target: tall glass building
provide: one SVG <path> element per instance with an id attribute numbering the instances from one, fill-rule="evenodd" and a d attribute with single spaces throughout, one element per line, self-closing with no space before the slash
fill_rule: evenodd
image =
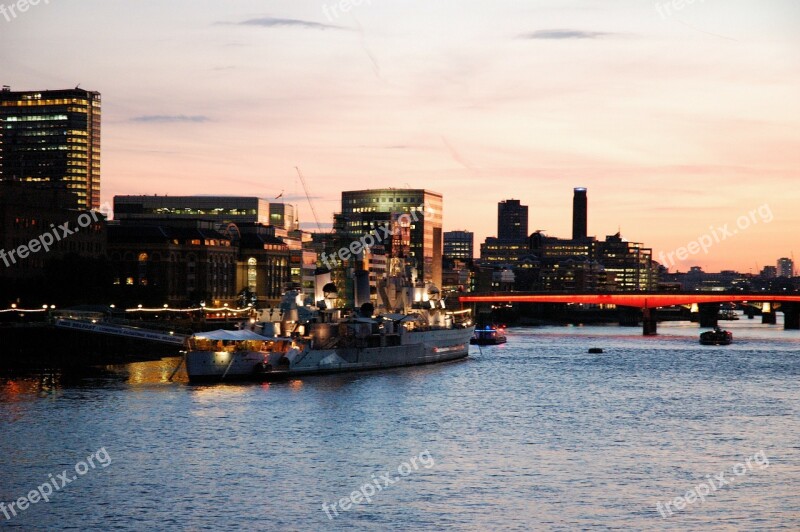
<path id="1" fill-rule="evenodd" d="M 74 194 L 78 208 L 95 209 L 100 208 L 101 110 L 101 93 L 79 89 L 16 92 L 4 86 L 0 94 L 0 180 L 8 181 L 61 183 Z"/>
<path id="2" fill-rule="evenodd" d="M 438 287 L 442 287 L 442 261 L 443 239 L 442 225 L 443 215 L 443 196 L 439 193 L 421 189 L 399 189 L 387 188 L 356 191 L 346 191 L 342 193 L 341 213 L 337 215 L 336 231 L 344 238 L 357 239 L 371 231 L 380 224 L 391 222 L 394 215 L 424 210 L 424 214 L 417 214 L 418 221 L 411 223 L 408 244 L 408 262 L 417 269 L 418 279 L 427 282 L 431 282 Z"/>

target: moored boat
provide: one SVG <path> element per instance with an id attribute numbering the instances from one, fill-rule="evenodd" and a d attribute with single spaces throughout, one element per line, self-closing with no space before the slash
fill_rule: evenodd
<path id="1" fill-rule="evenodd" d="M 248 331 L 219 331 L 198 334 L 192 337 L 186 357 L 186 367 L 190 382 L 241 380 L 275 380 L 305 375 L 370 370 L 444 362 L 466 357 L 473 327 L 465 324 L 432 326 L 415 313 L 404 316 L 383 316 L 375 318 L 351 318 L 338 321 L 310 323 L 310 334 L 296 334 L 286 337 L 267 337 Z M 227 340 L 223 339 L 226 333 L 232 336 Z M 235 337 L 240 333 L 246 333 L 242 338 Z"/>
<path id="2" fill-rule="evenodd" d="M 499 345 L 507 342 L 507 338 L 505 334 L 505 329 L 501 327 L 487 326 L 475 329 L 473 336 L 470 340 L 470 344 L 475 345 Z"/>
<path id="3" fill-rule="evenodd" d="M 712 330 L 701 333 L 700 338 L 700 343 L 703 345 L 730 345 L 732 342 L 733 336 L 731 332 L 723 330 L 717 327 Z"/>
<path id="4" fill-rule="evenodd" d="M 190 382 L 241 380 L 276 380 L 306 375 L 381 369 L 446 362 L 467 357 L 474 327 L 466 311 L 448 312 L 437 288 L 431 286 L 411 286 L 406 279 L 391 277 L 379 285 L 380 313 L 368 300 L 361 304 L 358 311 L 333 308 L 333 302 L 338 299 L 335 285 L 330 282 L 330 274 L 320 274 L 316 284 L 323 287 L 324 299 L 319 300 L 316 307 L 303 306 L 300 291 L 287 291 L 280 306 L 280 321 L 271 321 L 272 312 L 264 312 L 265 319 L 250 326 L 255 330 L 219 331 L 197 334 L 189 339 L 185 362 Z M 393 269 L 403 270 L 394 264 Z"/>

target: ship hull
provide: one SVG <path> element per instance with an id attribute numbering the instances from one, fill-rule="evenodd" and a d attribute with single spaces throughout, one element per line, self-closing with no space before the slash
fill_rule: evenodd
<path id="1" fill-rule="evenodd" d="M 469 340 L 472 335 L 472 328 L 407 333 L 402 345 L 362 348 L 310 349 L 284 355 L 279 353 L 239 352 L 230 353 L 207 351 L 195 351 L 187 353 L 186 366 L 190 382 L 220 382 L 248 380 L 259 381 L 272 381 L 311 375 L 377 370 L 449 362 L 467 357 L 469 353 Z"/>

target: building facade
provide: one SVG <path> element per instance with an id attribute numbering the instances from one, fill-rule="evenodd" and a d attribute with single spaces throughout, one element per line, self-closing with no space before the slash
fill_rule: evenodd
<path id="1" fill-rule="evenodd" d="M 110 224 L 108 228 L 108 254 L 114 274 L 114 283 L 122 294 L 146 293 L 163 297 L 165 303 L 179 305 L 231 300 L 236 296 L 236 277 L 237 249 L 228 237 L 218 232 L 212 222 L 191 220 L 180 222 L 167 223 L 132 221 Z"/>
<path id="2" fill-rule="evenodd" d="M 67 253 L 86 258 L 98 259 L 106 256 L 106 218 L 99 212 L 65 207 L 75 203 L 74 194 L 57 184 L 47 183 L 25 183 L 10 181 L 0 183 L 0 278 L 12 279 L 33 278 L 43 275 L 47 261 L 63 258 Z M 20 257 L 19 246 L 27 247 L 26 257 Z M 46 250 L 42 244 L 49 242 Z M 31 244 L 36 239 L 39 244 Z"/>
<path id="3" fill-rule="evenodd" d="M 472 260 L 474 256 L 474 233 L 466 230 L 460 231 L 450 231 L 444 233 L 444 257 L 450 259 Z"/>
<path id="4" fill-rule="evenodd" d="M 400 214 L 408 214 L 416 219 L 411 221 L 407 228 L 400 228 L 393 236 L 392 246 L 382 242 L 392 256 L 401 255 L 416 272 L 418 281 L 434 283 L 437 287 L 442 287 L 443 215 L 443 199 L 440 193 L 422 189 L 387 189 L 347 191 L 342 193 L 341 213 L 336 214 L 335 229 L 341 242 L 345 245 L 357 240 L 382 225 L 394 226 Z M 403 237 L 407 233 L 407 241 Z"/>
<path id="5" fill-rule="evenodd" d="M 794 261 L 789 258 L 780 258 L 777 262 L 776 270 L 778 277 L 790 278 L 794 277 Z"/>
<path id="6" fill-rule="evenodd" d="M 283 203 L 270 203 L 269 205 L 269 224 L 278 227 L 285 229 L 287 231 L 294 231 L 299 229 L 299 221 L 296 216 L 294 205 Z"/>
<path id="7" fill-rule="evenodd" d="M 114 200 L 115 216 L 123 226 L 161 226 L 167 231 L 193 224 L 200 224 L 203 228 L 214 231 L 229 242 L 229 248 L 233 254 L 231 271 L 225 271 L 225 282 L 230 281 L 232 287 L 223 288 L 212 283 L 209 290 L 204 290 L 210 300 L 217 301 L 240 299 L 243 294 L 260 307 L 277 305 L 286 290 L 293 288 L 301 289 L 307 296 L 313 297 L 313 272 L 316 266 L 316 255 L 310 234 L 299 231 L 293 206 L 272 202 L 256 197 L 219 196 L 116 196 Z M 179 286 L 178 290 L 185 290 L 187 299 L 191 296 L 192 288 Z M 172 297 L 179 297 L 174 291 Z"/>
<path id="8" fill-rule="evenodd" d="M 122 195 L 114 197 L 114 218 L 118 220 L 131 219 L 154 219 L 169 220 L 194 219 L 211 220 L 223 223 L 258 223 L 269 226 L 271 221 L 272 205 L 267 200 L 256 197 L 226 196 L 130 196 Z M 276 219 L 281 224 L 273 224 L 283 228 L 285 216 L 284 209 L 278 209 L 284 204 L 275 204 Z M 290 215 L 293 221 L 293 209 Z"/>
<path id="9" fill-rule="evenodd" d="M 75 205 L 64 206 L 86 209 L 100 209 L 101 163 L 101 93 L 79 89 L 16 92 L 4 87 L 0 94 L 0 180 L 36 183 L 62 183 L 74 196 Z"/>

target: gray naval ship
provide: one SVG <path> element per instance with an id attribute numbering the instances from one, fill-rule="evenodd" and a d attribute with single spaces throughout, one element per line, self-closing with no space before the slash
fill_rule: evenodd
<path id="1" fill-rule="evenodd" d="M 323 286 L 323 297 L 314 308 L 303 305 L 300 291 L 289 291 L 283 296 L 278 319 L 272 319 L 272 313 L 264 310 L 254 325 L 234 331 L 215 331 L 196 334 L 189 339 L 185 362 L 190 382 L 207 382 L 241 380 L 278 380 L 306 375 L 373 370 L 447 362 L 467 357 L 474 328 L 468 311 L 448 312 L 437 288 L 433 286 L 414 285 L 404 276 L 391 276 L 378 283 L 378 313 L 371 302 L 362 303 L 356 312 L 333 307 L 339 296 L 336 286 L 330 282 L 330 273 L 317 274 L 316 284 Z M 355 292 L 357 302 L 359 289 L 357 284 Z M 394 269 L 399 272 L 403 267 L 395 265 Z M 370 291 L 362 285 L 360 292 Z"/>

